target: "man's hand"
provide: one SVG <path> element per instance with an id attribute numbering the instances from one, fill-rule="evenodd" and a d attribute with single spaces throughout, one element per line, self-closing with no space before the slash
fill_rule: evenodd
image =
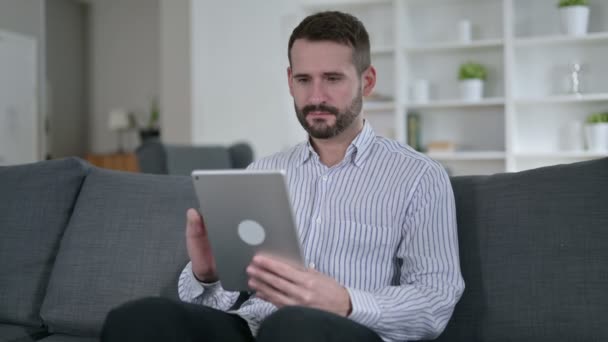
<path id="1" fill-rule="evenodd" d="M 256 255 L 247 269 L 249 277 L 249 286 L 256 291 L 256 296 L 273 304 L 279 308 L 290 305 L 297 305 L 319 309 L 337 314 L 346 317 L 350 314 L 351 308 L 350 296 L 345 288 L 333 279 L 312 269 L 300 269 L 283 262 L 261 255 Z"/>
<path id="2" fill-rule="evenodd" d="M 208 238 L 207 232 L 201 217 L 195 209 L 189 209 L 187 212 L 187 218 L 186 237 L 188 254 L 192 263 L 192 271 L 197 279 L 206 283 L 211 283 L 218 280 L 216 273 L 216 267 L 210 244 Z"/>

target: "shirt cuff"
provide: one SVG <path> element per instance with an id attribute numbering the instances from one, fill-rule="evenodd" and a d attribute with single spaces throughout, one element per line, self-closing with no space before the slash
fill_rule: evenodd
<path id="1" fill-rule="evenodd" d="M 352 320 L 368 327 L 372 327 L 377 324 L 381 317 L 381 310 L 378 303 L 373 294 L 363 291 L 346 287 L 349 294 L 352 307 L 352 311 L 348 318 Z"/>
<path id="2" fill-rule="evenodd" d="M 195 276 L 192 270 L 191 263 L 192 262 L 188 263 L 184 272 L 186 275 L 186 281 L 188 286 L 189 292 L 191 298 L 195 298 L 200 296 L 204 293 L 210 293 L 217 289 L 221 285 L 219 280 L 215 282 L 211 283 L 205 283 L 198 280 Z"/>

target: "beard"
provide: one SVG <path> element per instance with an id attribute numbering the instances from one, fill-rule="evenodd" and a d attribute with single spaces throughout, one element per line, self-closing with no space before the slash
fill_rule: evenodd
<path id="1" fill-rule="evenodd" d="M 323 104 L 315 105 L 307 105 L 302 108 L 298 108 L 294 100 L 294 106 L 299 122 L 311 137 L 319 139 L 328 139 L 338 135 L 351 125 L 360 114 L 362 107 L 362 93 L 360 89 L 358 93 L 347 108 L 342 111 L 335 107 Z M 323 119 L 316 119 L 310 124 L 306 119 L 306 118 L 310 112 L 317 112 L 315 111 L 325 112 L 335 116 L 335 124 L 330 125 Z"/>

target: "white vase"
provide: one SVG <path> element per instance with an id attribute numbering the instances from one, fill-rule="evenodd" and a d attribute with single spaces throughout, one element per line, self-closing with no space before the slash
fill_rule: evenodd
<path id="1" fill-rule="evenodd" d="M 596 123 L 594 124 L 587 124 L 585 128 L 585 135 L 587 147 L 589 151 L 596 152 L 608 152 L 608 123 Z"/>
<path id="2" fill-rule="evenodd" d="M 562 33 L 571 36 L 578 36 L 587 34 L 588 27 L 589 11 L 589 6 L 568 6 L 560 8 L 560 14 Z"/>
<path id="3" fill-rule="evenodd" d="M 415 81 L 413 85 L 412 92 L 412 99 L 414 103 L 421 104 L 425 104 L 429 102 L 430 86 L 428 80 L 421 79 Z"/>
<path id="4" fill-rule="evenodd" d="M 483 88 L 484 84 L 483 80 L 479 79 L 468 79 L 466 80 L 461 80 L 459 85 L 460 89 L 461 100 L 468 102 L 473 102 L 480 101 L 483 96 Z"/>
<path id="5" fill-rule="evenodd" d="M 459 41 L 462 43 L 470 43 L 472 40 L 472 26 L 471 21 L 467 20 L 461 20 L 458 24 Z"/>

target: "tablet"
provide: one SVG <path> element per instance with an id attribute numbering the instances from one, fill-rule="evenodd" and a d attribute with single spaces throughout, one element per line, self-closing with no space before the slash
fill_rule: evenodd
<path id="1" fill-rule="evenodd" d="M 293 265 L 304 267 L 300 245 L 286 183 L 284 171 L 275 170 L 194 170 L 192 174 L 193 183 L 200 207 L 200 213 L 207 229 L 210 242 L 215 259 L 217 272 L 224 289 L 234 291 L 248 291 L 246 268 L 256 253 L 261 253 L 276 257 Z"/>

